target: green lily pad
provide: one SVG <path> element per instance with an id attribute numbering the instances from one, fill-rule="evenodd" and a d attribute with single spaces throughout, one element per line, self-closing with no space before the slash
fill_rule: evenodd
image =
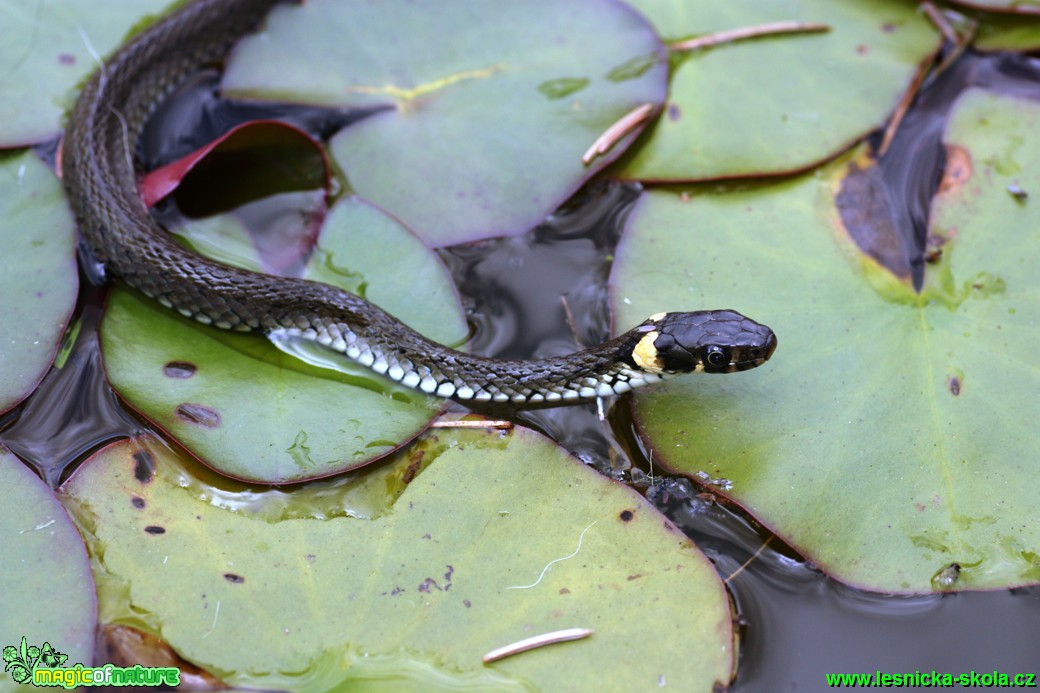
<path id="1" fill-rule="evenodd" d="M 391 383 L 333 352 L 317 349 L 290 356 L 260 336 L 221 331 L 192 322 L 135 293 L 119 291 L 112 294 L 101 328 L 101 343 L 109 380 L 122 398 L 216 470 L 236 478 L 272 483 L 282 483 L 328 475 L 366 464 L 414 437 L 442 407 L 442 402 Z M 431 338 L 448 344 L 464 341 L 466 327 L 449 274 L 434 254 L 394 220 L 354 197 L 339 202 L 328 216 L 305 276 L 363 295 Z M 231 225 L 210 223 L 206 225 L 231 240 L 218 259 L 228 263 L 234 250 L 248 247 Z M 196 227 L 192 243 L 203 251 L 221 239 L 210 236 L 207 242 Z M 246 257 L 236 263 L 253 269 L 260 261 Z M 324 366 L 311 365 L 297 356 Z"/>
<path id="2" fill-rule="evenodd" d="M 959 5 L 970 8 L 995 12 L 999 12 L 1019 14 L 1040 14 L 1040 0 L 951 0 L 952 4 Z"/>
<path id="3" fill-rule="evenodd" d="M 0 156 L 0 224 L 5 230 L 0 237 L 0 338 L 0 412 L 10 409 L 31 393 L 50 367 L 75 304 L 78 287 L 73 220 L 64 200 L 60 185 L 51 172 L 29 151 Z"/>
<path id="4" fill-rule="evenodd" d="M 19 649 L 24 636 L 29 647 L 43 648 L 46 642 L 55 650 L 68 656 L 67 667 L 76 663 L 91 664 L 96 620 L 96 600 L 88 556 L 76 527 L 50 489 L 15 457 L 0 448 L 0 534 L 3 538 L 3 556 L 0 562 L 0 582 L 3 586 L 0 603 L 0 647 L 5 648 L 5 665 L 9 646 Z M 0 691 L 27 690 L 11 678 L 13 671 L 0 672 Z"/>
<path id="5" fill-rule="evenodd" d="M 898 0 L 781 0 L 765 3 L 754 0 L 632 0 L 669 43 L 699 35 L 786 20 L 823 23 L 831 26 L 830 32 L 774 36 L 724 45 L 680 57 L 672 76 L 670 94 L 662 117 L 646 132 L 617 172 L 623 178 L 659 181 L 695 180 L 754 176 L 804 170 L 836 154 L 883 124 L 910 84 L 918 65 L 939 48 L 942 39 L 914 5 Z"/>
<path id="6" fill-rule="evenodd" d="M 649 310 L 732 307 L 775 328 L 780 345 L 771 362 L 756 371 L 729 376 L 680 378 L 636 399 L 635 414 L 657 462 L 689 475 L 701 471 L 733 481 L 730 496 L 837 580 L 884 592 L 996 588 L 1040 582 L 1040 512 L 1035 501 L 1036 434 L 1031 415 L 1040 383 L 1032 346 L 1040 335 L 1040 279 L 1031 260 L 1040 252 L 1040 207 L 1009 192 L 1008 186 L 1040 192 L 1040 146 L 1032 135 L 1040 125 L 1040 111 L 1035 103 L 972 92 L 960 100 L 946 140 L 968 152 L 974 169 L 967 182 L 936 199 L 932 233 L 945 240 L 941 259 L 928 267 L 922 295 L 859 252 L 839 224 L 833 198 L 846 169 L 843 161 L 821 174 L 752 189 L 684 196 L 668 191 L 651 192 L 638 204 L 618 252 L 612 301 L 622 324 Z"/>
<path id="7" fill-rule="evenodd" d="M 660 104 L 666 92 L 667 67 L 663 47 L 645 20 L 622 4 L 608 0 L 575 0 L 564 4 L 547 0 L 479 5 L 463 2 L 414 3 L 402 0 L 366 4 L 313 0 L 303 6 L 274 9 L 263 34 L 245 40 L 234 53 L 224 80 L 225 91 L 238 95 L 340 106 L 388 106 L 392 108 L 343 130 L 330 144 L 354 191 L 402 220 L 428 242 L 439 245 L 524 232 L 538 223 L 632 141 L 635 130 L 590 165 L 582 164 L 582 155 L 607 128 L 643 103 Z"/>
<path id="8" fill-rule="evenodd" d="M 230 685 L 323 692 L 337 686 L 368 686 L 375 690 L 482 690 L 649 689 L 664 685 L 684 690 L 709 690 L 730 680 L 733 657 L 731 619 L 724 589 L 705 556 L 637 494 L 600 476 L 537 434 L 519 429 L 508 435 L 481 431 L 439 432 L 418 454 L 430 463 L 381 516 L 370 520 L 345 517 L 273 520 L 218 507 L 186 489 L 171 450 L 148 438 L 116 443 L 83 465 L 63 488 L 64 497 L 77 511 L 95 558 L 103 605 L 110 591 L 130 604 L 123 617 L 158 633 L 188 660 L 216 674 Z M 592 636 L 483 665 L 481 656 L 494 648 L 537 634 L 575 627 L 592 628 Z M 151 473 L 140 474 L 143 460 Z"/>
<path id="9" fill-rule="evenodd" d="M 11 147 L 38 142 L 59 135 L 63 117 L 71 106 L 75 86 L 97 68 L 99 56 L 105 56 L 124 40 L 128 31 L 135 23 L 170 4 L 170 0 L 115 0 L 99 3 L 88 0 L 64 0 L 55 3 L 17 2 L 0 2 L 0 24 L 3 28 L 4 41 L 0 41 L 0 141 L 0 147 Z"/>

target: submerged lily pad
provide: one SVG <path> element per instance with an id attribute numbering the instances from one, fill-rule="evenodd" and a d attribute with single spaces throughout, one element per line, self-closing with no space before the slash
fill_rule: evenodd
<path id="1" fill-rule="evenodd" d="M 372 520 L 345 517 L 273 520 L 217 507 L 185 489 L 170 450 L 147 438 L 115 444 L 84 464 L 62 490 L 78 513 L 97 562 L 101 594 L 115 593 L 130 605 L 123 616 L 158 633 L 184 657 L 233 685 L 323 692 L 337 686 L 383 686 L 382 690 L 557 690 L 597 688 L 640 690 L 666 685 L 683 690 L 709 690 L 730 680 L 733 657 L 731 623 L 726 593 L 705 556 L 637 494 L 596 474 L 537 434 L 519 429 L 508 435 L 480 431 L 439 432 L 424 452 L 433 460 L 384 513 Z M 483 665 L 483 653 L 531 635 L 577 627 L 593 629 L 592 636 Z M 143 459 L 150 473 L 139 473 Z"/>
<path id="2" fill-rule="evenodd" d="M 897 0 L 781 0 L 765 3 L 754 0 L 632 0 L 669 43 L 705 34 L 787 20 L 822 23 L 831 27 L 827 33 L 787 34 L 723 45 L 678 57 L 663 116 L 646 132 L 618 172 L 622 177 L 641 180 L 670 181 L 753 176 L 803 170 L 831 157 L 885 122 L 909 85 L 919 64 L 940 47 L 941 38 L 915 5 Z"/>
<path id="3" fill-rule="evenodd" d="M 1032 135 L 1040 126 L 1040 111 L 1034 103 L 972 93 L 961 101 L 946 138 L 968 153 L 975 169 L 969 180 L 937 200 L 932 232 L 945 239 L 941 258 L 928 267 L 922 294 L 858 251 L 839 224 L 833 198 L 845 165 L 832 166 L 827 176 L 809 176 L 767 187 L 683 196 L 666 190 L 647 194 L 632 215 L 615 264 L 613 302 L 622 324 L 651 309 L 734 308 L 775 328 L 780 345 L 771 362 L 757 370 L 732 376 L 679 378 L 635 400 L 636 417 L 657 462 L 690 475 L 699 471 L 733 480 L 730 496 L 829 574 L 842 581 L 884 592 L 925 592 L 931 589 L 997 588 L 1040 582 L 1040 511 L 1035 501 L 1036 431 L 1031 417 L 1040 383 L 1032 347 L 1040 336 L 1040 278 L 1031 259 L 1040 254 L 1040 207 L 1009 192 L 1008 187 L 1040 191 L 1040 145 Z"/>
<path id="4" fill-rule="evenodd" d="M 1040 48 L 1040 17 L 1016 15 L 990 15 L 981 20 L 978 31 L 971 44 L 978 51 L 1007 51 L 1034 52 Z"/>
<path id="5" fill-rule="evenodd" d="M 206 463 L 232 477 L 276 484 L 332 474 L 378 459 L 417 434 L 441 408 L 441 402 L 393 384 L 333 352 L 320 349 L 300 354 L 309 361 L 328 359 L 330 368 L 320 368 L 279 350 L 262 337 L 226 332 L 189 321 L 135 293 L 120 291 L 111 296 L 101 329 L 101 342 L 110 383 L 129 404 L 165 430 Z M 465 338 L 466 328 L 449 275 L 439 259 L 394 220 L 353 197 L 333 207 L 304 276 L 342 287 L 371 300 L 435 341 L 458 344 Z M 260 261 L 247 258 L 238 263 L 254 269 Z M 192 243 L 205 251 L 207 246 L 196 236 Z"/>
<path id="6" fill-rule="evenodd" d="M 3 39 L 0 43 L 0 123 L 0 147 L 10 147 L 38 142 L 59 135 L 63 116 L 72 104 L 75 85 L 96 69 L 101 56 L 105 56 L 122 42 L 135 22 L 169 5 L 171 0 L 117 0 L 101 3 L 90 0 L 62 0 L 62 2 L 0 2 L 0 25 L 3 29 Z"/>
<path id="7" fill-rule="evenodd" d="M 67 667 L 76 663 L 91 664 L 96 618 L 96 602 L 87 553 L 77 529 L 51 490 L 16 458 L 0 447 L 0 534 L 3 538 L 3 555 L 0 561 L 0 583 L 3 587 L 0 603 L 0 644 L 5 650 L 5 665 L 9 664 L 6 647 L 19 647 L 24 636 L 29 647 L 41 648 L 48 642 L 54 650 L 67 656 Z M 27 690 L 16 684 L 18 673 L 11 666 L 6 674 L 0 669 L 0 691 Z"/>
<path id="8" fill-rule="evenodd" d="M 50 171 L 29 151 L 0 157 L 0 226 L 4 229 L 0 236 L 0 350 L 0 412 L 10 409 L 30 393 L 50 367 L 75 304 L 78 285 L 75 257 L 74 225 L 59 184 Z"/>
<path id="9" fill-rule="evenodd" d="M 644 103 L 659 104 L 665 97 L 667 69 L 663 48 L 649 25 L 628 7 L 612 0 L 532 1 L 475 5 L 459 0 L 419 3 L 396 0 L 372 3 L 312 0 L 301 7 L 275 8 L 263 34 L 243 41 L 232 57 L 223 85 L 231 94 L 341 106 L 389 106 L 393 108 L 343 130 L 332 140 L 332 151 L 356 192 L 404 221 L 432 245 L 524 232 L 538 223 L 632 140 L 633 132 L 587 167 L 581 156 L 610 125 Z"/>

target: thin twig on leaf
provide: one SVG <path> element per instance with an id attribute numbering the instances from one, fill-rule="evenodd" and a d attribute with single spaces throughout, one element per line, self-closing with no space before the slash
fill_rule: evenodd
<path id="1" fill-rule="evenodd" d="M 551 632 L 523 639 L 505 646 L 490 651 L 483 656 L 483 662 L 486 664 L 523 652 L 548 645 L 577 640 L 587 637 L 593 633 L 593 629 L 583 628 L 571 628 Z"/>
<path id="2" fill-rule="evenodd" d="M 596 158 L 609 152 L 616 144 L 633 130 L 648 120 L 655 109 L 654 104 L 650 103 L 644 103 L 631 111 L 617 121 L 599 136 L 582 156 L 582 163 L 587 166 Z"/>
<path id="3" fill-rule="evenodd" d="M 927 0 L 920 4 L 920 6 L 928 18 L 936 27 L 944 37 L 948 41 L 954 44 L 960 44 L 961 38 L 940 10 L 931 2 Z"/>
<path id="4" fill-rule="evenodd" d="M 903 95 L 892 114 L 883 136 L 882 141 L 878 149 L 878 157 L 882 156 L 887 152 L 906 113 L 920 89 L 931 68 L 934 58 L 929 55 L 919 64 L 909 87 Z"/>
<path id="5" fill-rule="evenodd" d="M 830 25 L 814 22 L 804 22 L 793 20 L 788 20 L 714 33 L 670 44 L 667 48 L 674 52 L 687 52 L 716 46 L 727 43 L 773 35 L 796 33 L 813 33 L 830 31 Z"/>

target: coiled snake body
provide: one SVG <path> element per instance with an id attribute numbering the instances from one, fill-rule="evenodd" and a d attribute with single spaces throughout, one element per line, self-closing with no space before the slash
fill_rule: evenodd
<path id="1" fill-rule="evenodd" d="M 222 60 L 235 40 L 255 29 L 278 0 L 197 0 L 162 20 L 121 48 L 87 83 L 70 116 L 63 147 L 63 180 L 84 242 L 111 273 L 158 302 L 200 322 L 225 329 L 285 333 L 313 340 L 405 385 L 427 393 L 466 402 L 508 403 L 517 406 L 553 406 L 617 394 L 677 372 L 732 372 L 755 367 L 769 358 L 777 342 L 770 329 L 729 310 L 658 314 L 632 330 L 605 343 L 574 354 L 530 361 L 505 361 L 471 355 L 431 342 L 376 306 L 352 294 L 321 283 L 250 272 L 209 261 L 180 246 L 154 221 L 138 196 L 132 156 L 145 123 L 159 101 L 196 70 Z"/>

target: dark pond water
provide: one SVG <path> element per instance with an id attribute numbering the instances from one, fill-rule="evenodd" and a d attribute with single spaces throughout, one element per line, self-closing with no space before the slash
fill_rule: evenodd
<path id="1" fill-rule="evenodd" d="M 913 597 L 868 594 L 831 581 L 788 547 L 711 493 L 715 489 L 664 475 L 652 466 L 634 432 L 626 398 L 619 399 L 601 413 L 593 405 L 517 414 L 516 421 L 545 433 L 603 473 L 639 488 L 710 556 L 729 586 L 739 620 L 741 656 L 735 691 L 824 690 L 827 672 L 1038 672 L 1040 662 L 1040 588 Z M 473 351 L 500 357 L 522 358 L 567 351 L 603 340 L 610 331 L 607 297 L 610 262 L 626 213 L 639 191 L 637 187 L 598 180 L 544 224 L 525 235 L 446 249 L 441 254 L 456 278 L 476 334 Z M 75 464 L 106 443 L 149 428 L 124 408 L 103 381 L 95 333 L 105 291 L 85 283 L 79 311 L 82 326 L 65 367 L 53 370 L 29 401 L 0 420 L 0 441 L 35 467 L 55 486 Z M 940 177 L 944 157 L 939 140 L 950 103 L 971 84 L 1040 99 L 1040 63 L 1017 56 L 980 57 L 968 53 L 924 89 L 881 165 L 893 202 L 889 211 L 923 252 L 929 200 Z M 145 142 L 145 156 L 152 164 L 180 156 L 237 122 L 261 116 L 286 118 L 319 135 L 331 132 L 358 115 L 305 109 L 228 105 L 210 96 L 216 75 L 203 75 L 164 110 Z M 177 209 L 165 209 L 164 219 L 176 219 Z M 697 604 L 675 604 L 675 608 L 697 609 Z M 782 348 L 775 367 L 783 368 Z"/>

